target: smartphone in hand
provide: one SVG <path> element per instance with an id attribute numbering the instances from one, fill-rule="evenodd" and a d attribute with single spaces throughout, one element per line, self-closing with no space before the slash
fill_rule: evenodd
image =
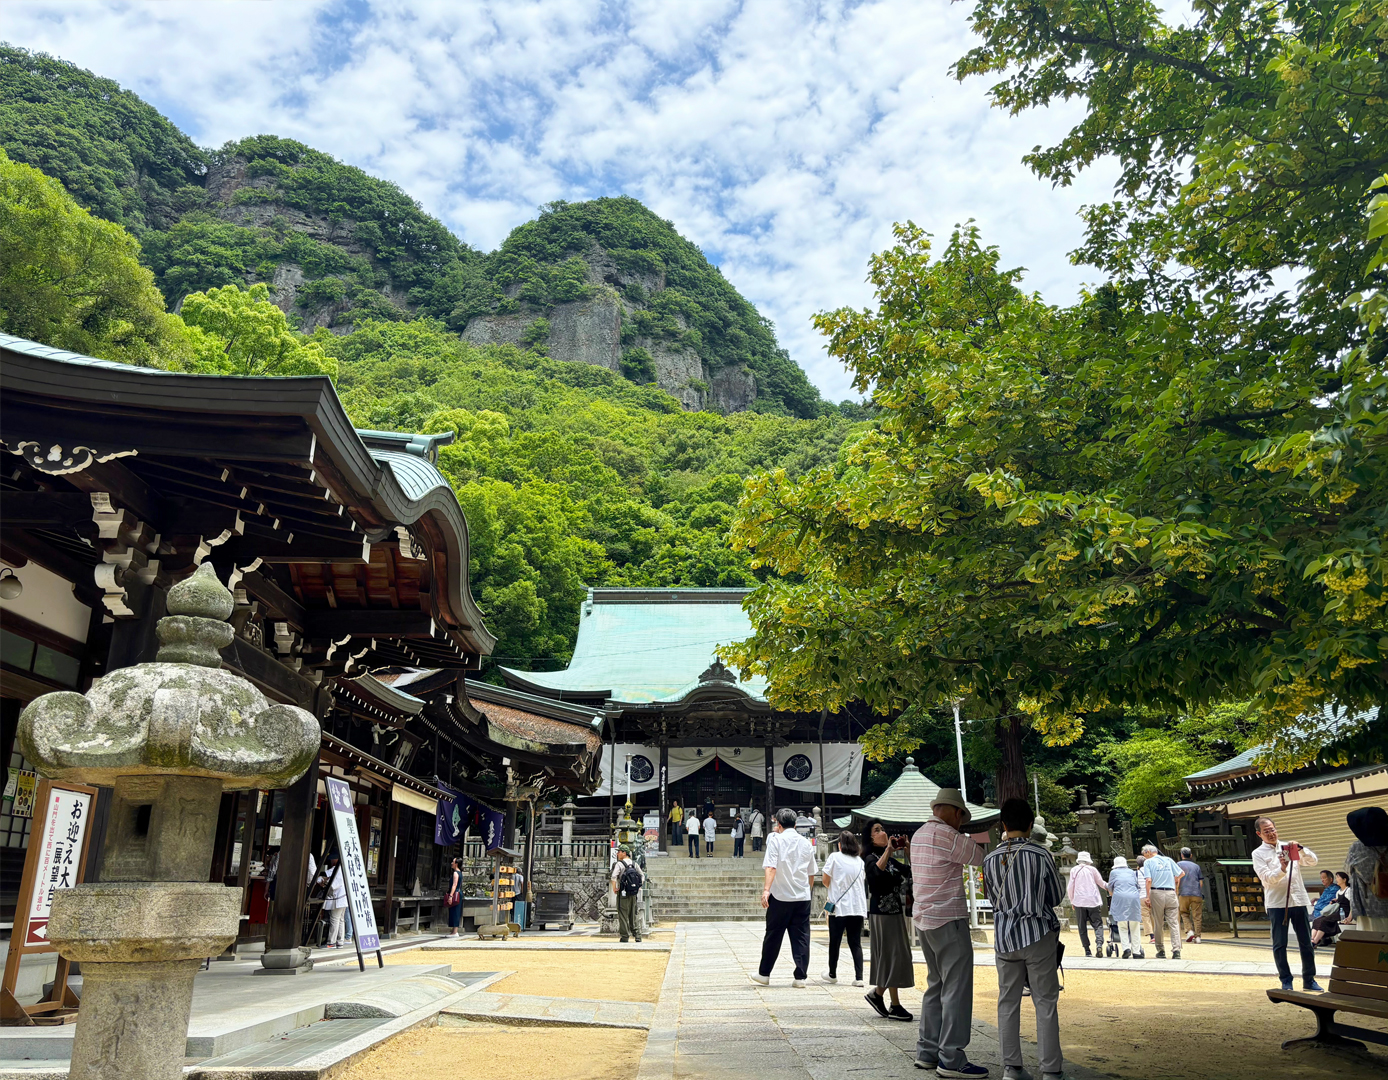
<path id="1" fill-rule="evenodd" d="M 1300 857 L 1300 844 L 1293 842 L 1286 843 L 1286 852 L 1289 860 L 1293 862 L 1299 861 Z"/>

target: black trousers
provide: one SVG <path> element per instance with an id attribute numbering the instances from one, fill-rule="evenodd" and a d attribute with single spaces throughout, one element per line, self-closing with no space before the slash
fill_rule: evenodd
<path id="1" fill-rule="evenodd" d="M 836 975 L 842 940 L 846 937 L 849 950 L 854 963 L 854 976 L 856 980 L 863 980 L 864 960 L 861 942 L 861 934 L 864 923 L 864 916 L 836 916 L 830 915 L 828 919 L 829 935 L 829 949 L 828 972 L 831 977 Z"/>
<path id="2" fill-rule="evenodd" d="M 734 851 L 733 853 L 735 857 L 744 857 L 744 847 L 745 841 L 743 837 L 734 837 Z"/>
<path id="3" fill-rule="evenodd" d="M 1266 908 L 1270 923 L 1274 959 L 1280 979 L 1285 983 L 1291 983 L 1292 975 L 1287 956 L 1289 929 L 1295 931 L 1302 962 L 1302 977 L 1305 984 L 1313 981 L 1316 975 L 1315 948 L 1310 939 L 1309 913 L 1304 906 L 1296 905 L 1289 908 Z"/>
<path id="4" fill-rule="evenodd" d="M 794 979 L 801 980 L 807 979 L 810 947 L 810 919 L 811 904 L 810 900 L 787 902 L 770 896 L 765 921 L 765 932 L 759 971 L 762 976 L 769 977 L 779 955 L 783 937 L 789 932 L 791 950 L 794 963 Z"/>
<path id="5" fill-rule="evenodd" d="M 759 836 L 753 836 L 753 851 L 759 851 L 763 850 L 762 846 L 763 838 Z"/>
<path id="6" fill-rule="evenodd" d="M 1074 910 L 1076 914 L 1080 939 L 1083 948 L 1088 952 L 1090 948 L 1089 928 L 1092 924 L 1096 934 L 1096 942 L 1098 949 L 1102 952 L 1104 941 L 1104 932 L 1102 916 L 1102 907 L 1084 907 L 1076 906 Z M 1179 940 L 1173 946 L 1179 949 Z"/>
<path id="7" fill-rule="evenodd" d="M 688 847 L 688 853 L 690 857 L 701 857 L 701 838 L 699 832 L 695 831 L 691 831 L 688 835 L 687 843 Z"/>

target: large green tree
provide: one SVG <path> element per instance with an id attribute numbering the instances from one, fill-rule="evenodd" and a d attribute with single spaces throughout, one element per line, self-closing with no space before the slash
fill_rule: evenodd
<path id="1" fill-rule="evenodd" d="M 1388 532 L 1384 355 L 1379 239 L 1388 229 L 1388 209 L 1365 200 L 1383 166 L 1383 5 L 1201 5 L 1194 27 L 1169 30 L 1149 3 L 984 2 L 973 16 L 985 43 L 960 64 L 959 72 L 1005 71 L 995 101 L 1017 110 L 1069 95 L 1087 98 L 1090 113 L 1059 145 L 1030 155 L 1038 172 L 1061 183 L 1098 157 L 1117 156 L 1124 172 L 1113 201 L 1087 210 L 1088 239 L 1076 257 L 1101 267 L 1109 281 L 1065 310 L 1024 295 L 970 231 L 956 237 L 938 264 L 912 226 L 872 264 L 877 309 L 827 313 L 818 323 L 885 417 L 835 468 L 795 481 L 773 474 L 751 484 L 733 538 L 778 573 L 752 600 L 756 637 L 729 656 L 770 676 L 779 701 L 833 704 L 859 695 L 885 712 L 964 694 L 1011 721 L 998 778 L 1000 794 L 1019 794 L 1021 734 L 1028 723 L 1053 743 L 1077 738 L 1087 716 L 1117 708 L 1187 708 L 1232 695 L 1257 698 L 1263 738 L 1281 763 L 1307 760 L 1332 733 L 1303 718 L 1321 703 L 1377 704 L 1388 687 L 1383 538 Z M 1296 284 L 1277 293 L 1274 274 L 1291 270 Z"/>

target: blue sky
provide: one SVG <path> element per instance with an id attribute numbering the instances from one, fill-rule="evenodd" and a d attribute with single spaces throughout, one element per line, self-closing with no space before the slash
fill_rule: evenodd
<path id="1" fill-rule="evenodd" d="M 809 319 L 816 310 L 872 302 L 865 278 L 868 255 L 889 243 L 892 222 L 909 218 L 944 240 L 953 225 L 974 217 L 1008 264 L 1028 267 L 1027 284 L 1055 302 L 1067 301 L 1094 273 L 1067 260 L 1080 235 L 1077 207 L 1107 197 L 1114 173 L 1102 165 L 1071 188 L 1053 189 L 1030 174 L 1019 160 L 1032 146 L 1055 139 L 1080 117 L 1077 106 L 1011 117 L 988 107 L 985 80 L 953 81 L 948 66 L 971 46 L 967 4 L 943 0 L 594 2 L 588 0 L 374 4 L 353 0 L 49 3 L 8 0 L 0 35 L 12 44 L 51 53 L 122 83 L 154 104 L 203 146 L 262 132 L 296 138 L 398 184 L 469 243 L 490 250 L 545 202 L 630 193 L 675 223 L 776 326 L 780 340 L 830 400 L 853 395 L 843 366 L 826 355 Z"/>

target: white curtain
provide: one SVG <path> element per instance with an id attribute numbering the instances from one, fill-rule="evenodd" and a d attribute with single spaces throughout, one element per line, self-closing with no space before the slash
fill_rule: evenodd
<path id="1" fill-rule="evenodd" d="M 667 784 L 681 780 L 718 759 L 721 767 L 730 768 L 759 781 L 765 780 L 765 750 L 761 747 L 673 747 L 668 750 L 669 770 Z M 615 771 L 615 794 L 623 798 L 628 790 L 626 779 L 626 754 L 632 754 L 632 794 L 659 789 L 659 747 L 636 744 L 616 744 L 614 770 L 611 744 L 602 747 L 603 782 L 593 795 L 607 797 L 611 791 L 607 772 Z M 821 791 L 819 743 L 799 743 L 773 749 L 776 787 L 812 793 Z M 824 743 L 823 748 L 823 789 L 829 793 L 856 796 L 860 794 L 864 760 L 861 747 L 856 743 Z"/>

